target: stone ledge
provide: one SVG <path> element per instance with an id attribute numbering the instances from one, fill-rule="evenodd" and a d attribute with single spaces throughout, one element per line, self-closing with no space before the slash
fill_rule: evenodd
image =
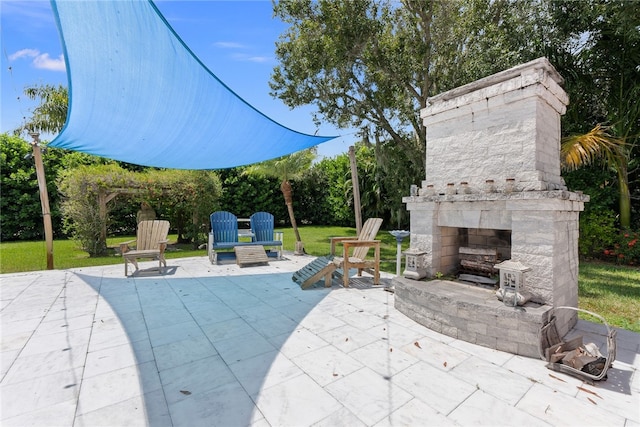
<path id="1" fill-rule="evenodd" d="M 420 115 L 427 115 L 434 104 L 439 104 L 483 90 L 489 90 L 491 95 L 495 95 L 495 89 L 491 90 L 487 88 L 515 79 L 518 84 L 513 87 L 512 90 L 538 83 L 544 83 L 545 87 L 549 87 L 552 92 L 557 96 L 562 97 L 565 103 L 568 103 L 568 98 L 565 93 L 557 88 L 564 83 L 564 79 L 560 75 L 547 58 L 542 57 L 480 79 L 475 81 L 428 98 L 426 112 Z M 547 75 L 555 84 L 550 86 L 550 82 L 546 81 Z M 486 99 L 488 94 L 483 94 Z"/>
<path id="2" fill-rule="evenodd" d="M 547 320 L 551 310 L 551 306 L 529 303 L 522 307 L 515 308 L 506 306 L 495 297 L 494 291 L 483 288 L 451 281 L 439 280 L 417 281 L 395 276 L 392 280 L 395 290 L 395 308 L 413 320 L 434 331 L 471 343 L 528 357 L 539 358 L 537 332 Z M 474 313 L 473 318 L 469 318 L 469 313 Z"/>
<path id="3" fill-rule="evenodd" d="M 457 194 L 447 195 L 441 194 L 413 196 L 406 196 L 402 198 L 403 203 L 432 202 L 454 202 L 495 201 L 530 200 L 534 200 L 538 201 L 551 199 L 564 200 L 575 202 L 589 202 L 590 196 L 584 194 L 563 190 L 543 190 L 541 191 L 521 191 L 509 193 L 501 192 L 488 193 L 482 192 L 467 194 Z"/>

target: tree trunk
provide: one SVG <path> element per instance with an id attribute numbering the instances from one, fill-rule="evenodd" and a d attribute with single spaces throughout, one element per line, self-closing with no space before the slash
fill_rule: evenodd
<path id="1" fill-rule="evenodd" d="M 628 182 L 628 175 L 626 162 L 620 162 L 617 166 L 619 189 L 620 195 L 619 193 L 620 201 L 619 199 L 620 222 L 621 228 L 630 228 L 631 211 L 630 198 L 630 194 Z"/>
<path id="2" fill-rule="evenodd" d="M 292 196 L 292 188 L 290 183 L 288 180 L 284 180 L 281 184 L 281 187 L 280 187 L 284 197 L 288 212 L 290 221 L 295 235 L 296 241 L 295 251 L 294 254 L 298 255 L 302 255 L 304 252 L 303 246 L 297 225 L 295 218 L 293 207 Z"/>

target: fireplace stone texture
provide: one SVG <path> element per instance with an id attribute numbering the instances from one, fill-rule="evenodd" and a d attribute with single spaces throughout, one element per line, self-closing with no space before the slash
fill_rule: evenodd
<path id="1" fill-rule="evenodd" d="M 482 236 L 486 230 L 499 230 L 501 236 L 510 236 L 510 248 L 502 242 L 500 252 L 532 269 L 526 275 L 523 288 L 532 294 L 532 302 L 536 307 L 536 325 L 543 321 L 545 310 L 562 305 L 577 307 L 578 271 L 578 220 L 588 196 L 568 191 L 560 171 L 560 120 L 569 100 L 561 86 L 563 79 L 545 57 L 535 60 L 430 98 L 420 115 L 426 128 L 426 177 L 417 193 L 403 199 L 410 214 L 410 249 L 425 251 L 425 266 L 428 277 L 451 273 L 458 269 L 458 254 L 462 236 Z M 445 314 L 432 320 L 407 289 L 415 290 L 413 286 L 399 285 L 407 279 L 394 279 L 400 287 L 396 297 L 396 306 L 407 315 L 438 325 L 438 329 L 455 331 L 455 337 L 472 336 L 493 348 L 514 349 L 517 354 L 532 354 L 533 342 L 511 342 L 493 332 L 487 336 L 476 331 L 455 327 L 461 322 Z M 564 334 L 575 322 L 575 315 L 558 320 L 559 332 Z M 448 301 L 448 293 L 445 299 L 435 296 L 422 298 L 434 306 Z M 513 325 L 512 329 L 532 332 L 532 325 Z M 490 330 L 502 321 L 492 321 L 486 324 Z M 473 307 L 480 312 L 488 311 L 480 304 Z M 517 319 L 531 320 L 531 316 L 517 315 Z"/>
<path id="2" fill-rule="evenodd" d="M 511 244 L 510 257 L 532 268 L 528 274 L 526 286 L 533 296 L 533 301 L 542 304 L 577 306 L 577 284 L 578 252 L 577 245 L 579 212 L 583 209 L 585 196 L 562 190 L 548 191 L 531 191 L 515 193 L 508 195 L 500 193 L 446 196 L 418 196 L 403 198 L 410 213 L 411 247 L 425 251 L 427 255 L 427 274 L 432 277 L 439 273 L 450 273 L 457 269 L 459 244 L 457 240 L 459 228 L 506 230 L 511 230 Z"/>
<path id="3" fill-rule="evenodd" d="M 548 321 L 549 307 L 528 303 L 523 307 L 516 309 L 507 306 L 497 299 L 493 291 L 481 288 L 473 289 L 466 285 L 444 280 L 430 280 L 428 288 L 421 282 L 404 278 L 395 278 L 394 282 L 395 288 L 395 307 L 410 318 L 432 330 L 460 340 L 511 353 L 528 357 L 539 357 L 538 340 L 538 330 Z"/>
<path id="4" fill-rule="evenodd" d="M 505 71 L 428 99 L 428 106 L 421 111 L 421 117 L 427 129 L 427 140 L 426 153 L 427 175 L 422 187 L 432 184 L 437 192 L 443 193 L 448 183 L 467 182 L 470 189 L 481 189 L 487 179 L 494 179 L 498 189 L 504 190 L 506 179 L 515 179 L 516 189 L 521 191 L 567 189 L 560 173 L 560 116 L 565 113 L 569 98 L 559 84 L 563 80 L 547 60 L 542 58 L 524 65 Z"/>

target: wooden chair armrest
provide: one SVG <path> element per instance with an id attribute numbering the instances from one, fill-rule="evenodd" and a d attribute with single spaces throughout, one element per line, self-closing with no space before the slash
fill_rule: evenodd
<path id="1" fill-rule="evenodd" d="M 331 255 L 335 255 L 335 250 L 336 244 L 340 244 L 344 241 L 350 240 L 357 239 L 357 236 L 339 236 L 337 237 L 332 237 L 330 238 L 331 246 Z"/>
<path id="2" fill-rule="evenodd" d="M 372 240 L 368 241 L 362 240 L 345 240 L 341 242 L 343 245 L 352 247 L 373 246 L 380 245 L 381 241 L 382 240 Z"/>
<path id="3" fill-rule="evenodd" d="M 330 240 L 334 242 L 340 242 L 346 240 L 357 240 L 357 236 L 340 236 L 336 237 L 330 237 Z"/>
<path id="4" fill-rule="evenodd" d="M 119 244 L 120 249 L 120 253 L 122 254 L 126 252 L 130 249 L 129 246 L 131 244 L 137 241 L 135 240 L 131 240 L 129 241 L 123 242 Z"/>
<path id="5" fill-rule="evenodd" d="M 369 241 L 359 240 L 346 240 L 342 242 L 343 244 L 343 257 L 347 266 L 348 266 L 349 262 L 349 251 L 351 247 L 374 247 L 374 256 L 375 262 L 379 267 L 381 244 L 381 240 L 373 240 Z"/>
<path id="6" fill-rule="evenodd" d="M 341 242 L 343 245 L 343 258 L 349 258 L 349 252 L 350 248 L 355 247 L 369 247 L 373 246 L 377 252 L 379 251 L 380 245 L 381 240 L 373 240 L 369 241 L 361 240 L 344 240 Z"/>

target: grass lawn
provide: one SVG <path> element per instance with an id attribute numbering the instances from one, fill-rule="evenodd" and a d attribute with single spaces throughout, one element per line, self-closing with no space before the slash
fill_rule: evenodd
<path id="1" fill-rule="evenodd" d="M 640 333 L 640 267 L 620 266 L 610 264 L 590 262 L 581 262 L 579 273 L 579 307 L 603 316 L 610 325 Z M 579 316 L 586 319 L 592 316 Z"/>
<path id="2" fill-rule="evenodd" d="M 609 264 L 589 262 L 581 262 L 579 274 L 579 307 L 596 313 L 604 317 L 610 325 L 630 330 L 636 332 L 640 332 L 640 269 L 636 267 L 620 266 Z M 43 242 L 0 242 L 0 273 L 9 273 L 40 270 L 46 270 L 46 248 Z M 54 245 L 54 268 L 59 269 L 101 265 L 122 264 L 122 258 L 114 254 L 102 257 L 89 258 L 88 254 L 77 248 L 76 242 L 68 240 L 55 240 Z M 326 226 L 316 227 L 299 227 L 306 252 L 311 255 L 318 256 L 328 255 L 330 251 L 329 236 L 356 236 L 355 228 Z M 381 269 L 393 274 L 396 270 L 396 239 L 386 231 L 380 231 L 376 237 L 382 241 L 381 252 Z M 166 259 L 200 256 L 207 256 L 206 250 L 193 249 L 190 245 L 182 245 L 172 244 L 166 255 Z M 295 240 L 294 234 L 291 228 L 280 228 L 284 233 L 284 250 L 293 251 Z M 116 247 L 119 243 L 132 239 L 132 237 L 108 238 L 108 247 Z M 409 239 L 404 240 L 402 250 L 409 248 Z M 169 241 L 174 243 L 177 237 L 170 234 Z M 586 319 L 590 316 L 581 313 L 580 317 Z"/>
<path id="3" fill-rule="evenodd" d="M 0 273 L 6 273 L 41 270 L 46 270 L 46 250 L 45 241 L 39 242 L 0 242 Z M 107 256 L 90 258 L 87 253 L 79 249 L 76 242 L 69 240 L 54 240 L 54 268 L 61 269 L 89 266 L 106 265 L 122 263 L 122 258 L 113 251 Z M 323 226 L 321 227 L 303 227 L 299 229 L 307 253 L 316 256 L 328 255 L 330 251 L 329 236 L 356 236 L 355 228 Z M 386 231 L 379 231 L 377 238 L 382 240 L 381 253 L 381 267 L 384 271 L 395 272 L 396 248 L 395 238 Z M 207 256 L 207 251 L 203 249 L 193 249 L 191 245 L 175 244 L 177 240 L 177 235 L 169 235 L 170 247 L 165 255 L 167 259 L 198 256 Z M 293 251 L 295 244 L 295 237 L 292 228 L 278 228 L 284 232 L 284 250 Z M 111 248 L 117 247 L 120 242 L 136 239 L 130 236 L 107 238 L 107 245 Z M 405 239 L 403 250 L 409 248 L 409 239 Z"/>

